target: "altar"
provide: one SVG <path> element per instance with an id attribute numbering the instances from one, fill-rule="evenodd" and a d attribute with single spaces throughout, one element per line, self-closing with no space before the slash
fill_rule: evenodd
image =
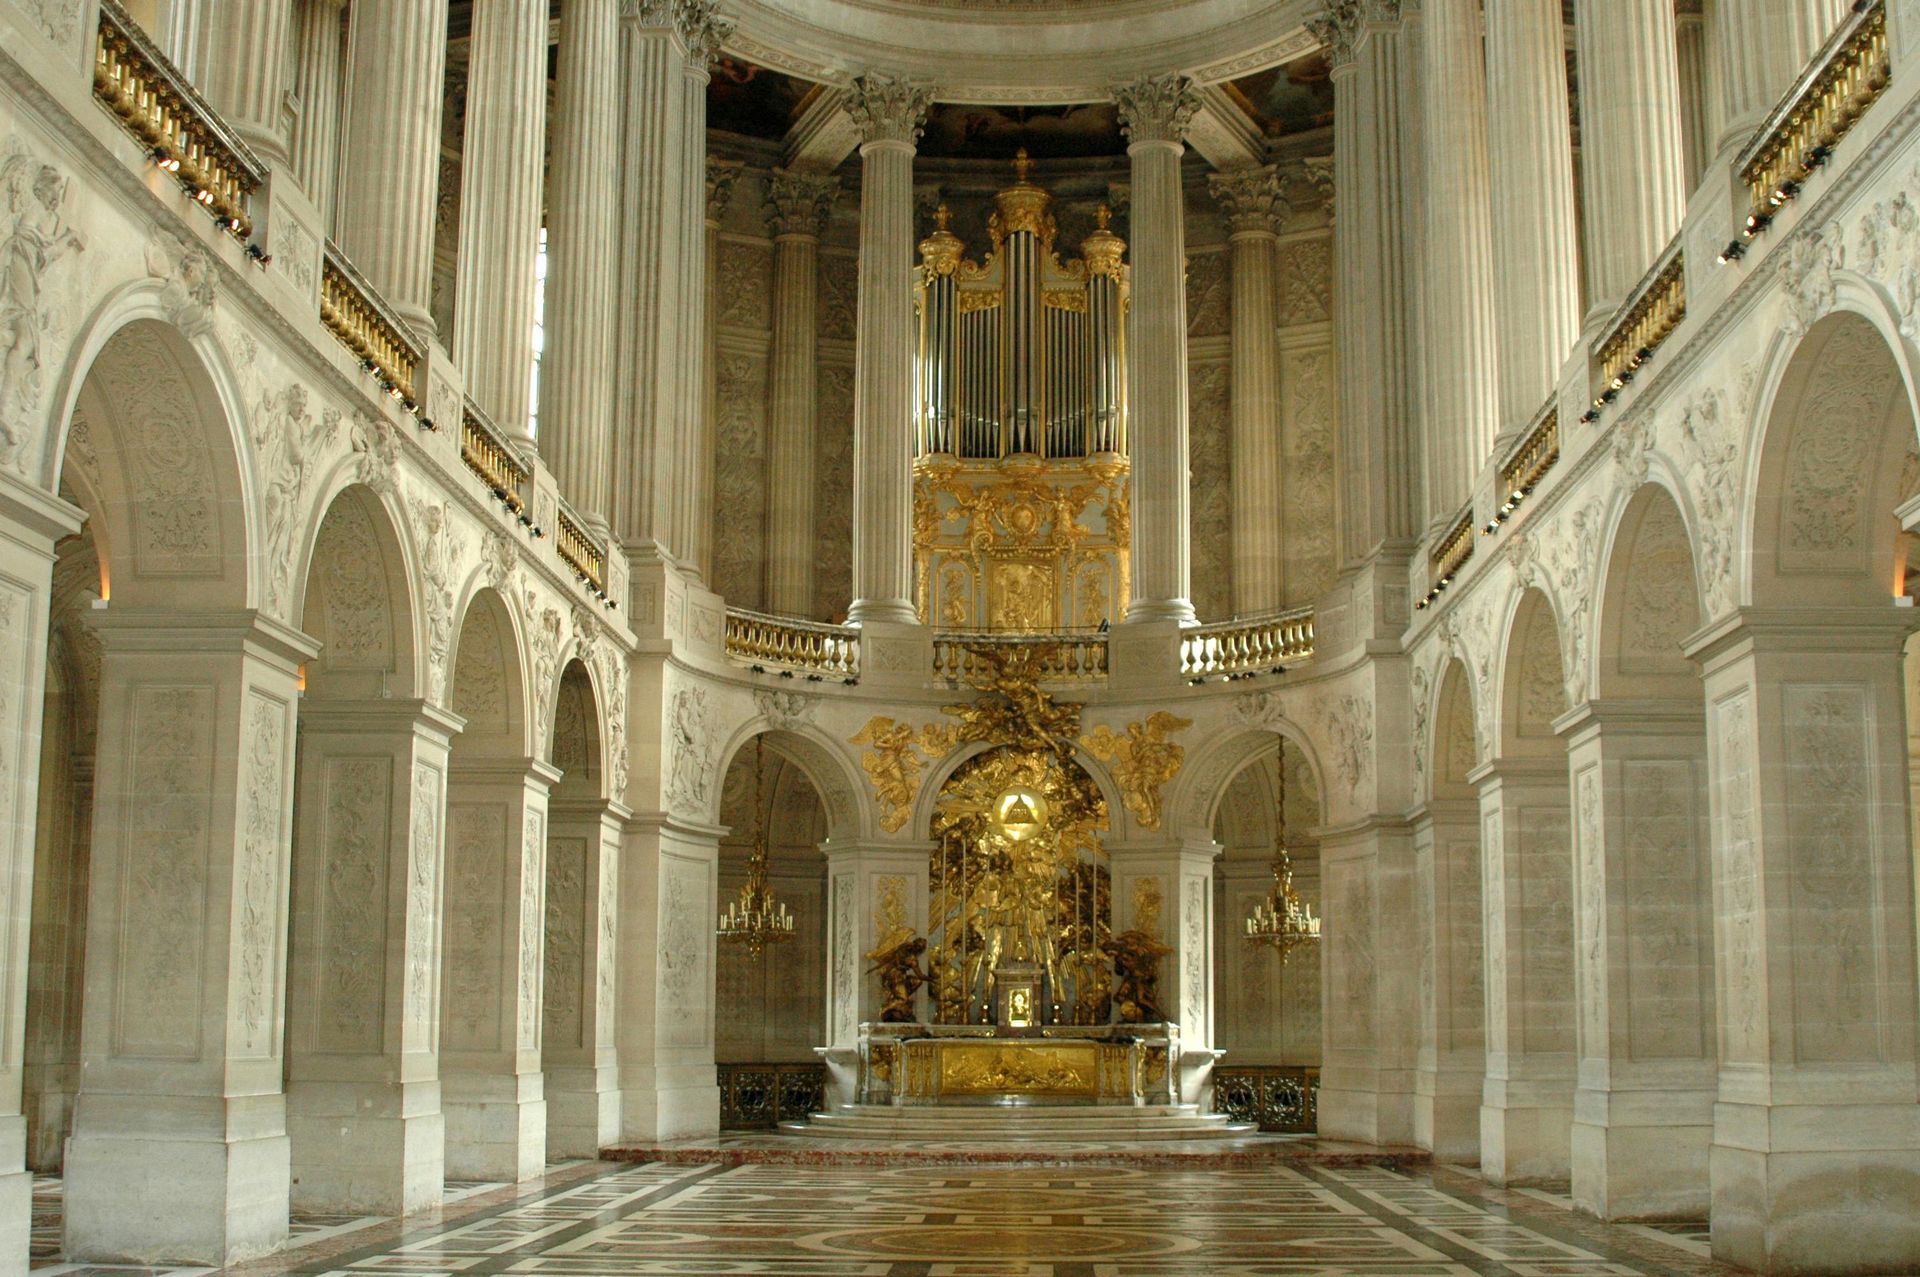
<path id="1" fill-rule="evenodd" d="M 1056 1105 L 1151 1106 L 1178 1103 L 1179 1027 L 1172 1024 L 1049 1025 L 1021 1028 L 987 1025 L 867 1023 L 860 1028 L 857 1090 L 858 1102 L 873 1105 Z"/>

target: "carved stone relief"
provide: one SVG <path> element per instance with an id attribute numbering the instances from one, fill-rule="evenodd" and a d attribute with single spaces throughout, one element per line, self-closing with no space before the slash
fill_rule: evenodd
<path id="1" fill-rule="evenodd" d="M 714 767 L 707 694 L 704 688 L 688 685 L 678 689 L 671 699 L 667 738 L 667 776 L 666 799 L 669 807 L 686 814 L 705 816 L 710 800 Z"/>
<path id="2" fill-rule="evenodd" d="M 1762 979 L 1763 937 L 1759 889 L 1762 875 L 1756 829 L 1757 803 L 1751 696 L 1746 692 L 1710 708 L 1715 724 L 1714 772 L 1719 793 L 1714 875 L 1718 895 L 1717 910 L 1723 939 L 1717 953 L 1724 956 L 1725 1017 L 1722 1023 L 1722 1059 L 1729 1061 L 1757 1061 L 1765 1059 L 1765 1046 L 1759 1031 L 1759 1018 L 1765 991 Z"/>
<path id="3" fill-rule="evenodd" d="M 447 851 L 447 916 L 460 922 L 446 927 L 442 992 L 445 1045 L 454 1050 L 495 1050 L 503 1046 L 498 988 L 505 937 L 502 933 L 505 855 L 508 834 L 505 809 L 497 803 L 449 803 L 449 835 Z"/>
<path id="4" fill-rule="evenodd" d="M 276 1010 L 279 962 L 281 862 L 286 843 L 284 811 L 287 706 L 257 690 L 249 690 L 243 725 L 244 751 L 242 827 L 235 883 L 235 908 L 238 915 L 235 1010 L 239 1024 L 239 1054 L 271 1059 L 280 1048 Z"/>
<path id="5" fill-rule="evenodd" d="M 1346 789 L 1350 801 L 1357 804 L 1361 801 L 1361 792 L 1370 780 L 1372 763 L 1373 713 L 1371 702 L 1365 697 L 1349 693 L 1336 698 L 1322 707 L 1322 721 L 1329 740 L 1329 764 Z"/>
<path id="6" fill-rule="evenodd" d="M 520 877 L 519 922 L 517 944 L 517 1045 L 521 1051 L 537 1051 L 540 1045 L 543 957 L 543 900 L 546 846 L 544 814 L 536 809 L 524 812 L 520 848 Z"/>
<path id="7" fill-rule="evenodd" d="M 435 1009 L 434 963 L 439 951 L 438 881 L 441 856 L 442 774 L 430 766 L 416 764 L 413 780 L 407 896 L 407 982 L 404 1020 L 410 1029 L 430 1027 Z"/>
<path id="8" fill-rule="evenodd" d="M 1336 572 L 1335 437 L 1333 358 L 1331 348 L 1317 347 L 1285 353 L 1281 369 L 1284 508 L 1287 514 L 1284 545 L 1286 602 L 1291 605 L 1314 601 L 1333 587 Z"/>
<path id="9" fill-rule="evenodd" d="M 767 507 L 767 371 L 763 357 L 723 353 L 717 354 L 717 440 L 714 481 L 713 589 L 735 606 L 762 608 L 765 571 L 765 523 Z"/>
<path id="10" fill-rule="evenodd" d="M 659 969 L 660 1014 L 663 1041 L 673 1045 L 699 1045 L 706 1039 L 705 977 L 707 949 L 712 933 L 702 928 L 700 920 L 708 917 L 704 889 L 693 879 L 701 872 L 698 867 L 670 860 L 662 866 Z"/>
<path id="11" fill-rule="evenodd" d="M 1191 366 L 1189 427 L 1191 596 L 1196 610 L 1202 618 L 1223 619 L 1233 615 L 1232 573 L 1233 513 L 1231 506 L 1231 366 L 1228 360 L 1195 361 Z"/>
<path id="12" fill-rule="evenodd" d="M 1804 392 L 1803 403 L 1811 409 L 1797 425 L 1788 444 L 1780 534 L 1779 565 L 1782 571 L 1866 570 L 1865 555 L 1871 540 L 1865 499 L 1895 394 L 1901 391 L 1898 371 L 1878 334 L 1864 323 L 1847 322 L 1835 329 L 1818 354 L 1819 363 Z"/>
<path id="13" fill-rule="evenodd" d="M 823 363 L 819 369 L 819 392 L 815 447 L 816 507 L 815 613 L 822 618 L 845 614 L 851 600 L 853 417 L 854 382 L 852 365 Z"/>
<path id="14" fill-rule="evenodd" d="M 587 993 L 586 949 L 585 945 L 587 838 L 556 835 L 548 840 L 544 968 L 545 1046 L 550 1049 L 575 1049 L 591 1045 L 582 1038 L 586 1021 L 584 999 Z"/>
<path id="15" fill-rule="evenodd" d="M 380 1050 L 384 1019 L 385 960 L 372 957 L 386 952 L 387 876 L 385 868 L 392 783 L 392 763 L 380 758 L 329 757 L 323 789 L 324 823 L 318 889 L 322 899 L 316 948 L 318 989 L 313 1044 L 320 1051 L 366 1054 Z"/>
<path id="16" fill-rule="evenodd" d="M 6 259 L 0 272 L 0 332 L 5 348 L 0 354 L 0 466 L 24 476 L 34 467 L 46 412 L 47 383 L 72 320 L 74 268 L 70 260 L 85 251 L 86 245 L 67 220 L 66 206 L 73 181 L 62 170 L 33 156 L 22 140 L 10 139 L 4 158 L 0 158 L 0 200 L 4 200 L 4 235 L 0 237 L 0 255 Z M 60 0 L 39 0 L 43 21 Z M 65 23 L 73 21 L 69 4 Z"/>
<path id="17" fill-rule="evenodd" d="M 1286 244 L 1281 248 L 1278 272 L 1280 281 L 1280 323 L 1284 326 L 1331 322 L 1332 285 L 1331 236 Z"/>
<path id="18" fill-rule="evenodd" d="M 1188 256 L 1187 287 L 1188 336 L 1193 337 L 1221 336 L 1229 333 L 1231 316 L 1229 274 L 1228 270 L 1229 254 L 1222 248 L 1194 249 Z"/>
<path id="19" fill-rule="evenodd" d="M 408 499 L 417 550 L 427 632 L 427 671 L 428 699 L 445 705 L 448 688 L 448 665 L 453 639 L 454 580 L 457 569 L 456 552 L 449 527 L 449 511 L 446 502 L 413 496 Z"/>

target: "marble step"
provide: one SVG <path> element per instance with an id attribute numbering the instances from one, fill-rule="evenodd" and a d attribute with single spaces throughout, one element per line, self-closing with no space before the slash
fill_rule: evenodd
<path id="1" fill-rule="evenodd" d="M 1250 1125 L 1233 1123 L 1225 1114 L 1201 1113 L 1192 1105 L 1139 1107 L 1053 1105 L 900 1107 L 884 1105 L 842 1105 L 829 1112 L 816 1113 L 805 1123 L 782 1123 L 782 1129 L 815 1137 L 876 1140 L 975 1141 L 989 1142 L 1138 1140 L 1185 1140 L 1241 1137 L 1254 1131 Z"/>

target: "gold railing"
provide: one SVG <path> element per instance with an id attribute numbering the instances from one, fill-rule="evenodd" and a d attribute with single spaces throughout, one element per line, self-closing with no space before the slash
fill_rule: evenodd
<path id="1" fill-rule="evenodd" d="M 1021 648 L 1039 649 L 1039 674 L 1044 681 L 1076 681 L 1105 679 L 1108 672 L 1107 635 L 1098 633 L 1013 635 L 992 633 L 939 632 L 933 637 L 933 664 L 935 677 L 960 682 L 970 682 L 990 676 L 995 668 L 994 654 Z"/>
<path id="2" fill-rule="evenodd" d="M 604 597 L 605 587 L 605 552 L 594 540 L 563 500 L 558 507 L 555 534 L 556 549 L 560 556 L 595 593 Z"/>
<path id="3" fill-rule="evenodd" d="M 410 411 L 419 414 L 416 380 L 421 354 L 404 327 L 333 244 L 329 243 L 324 252 L 320 304 L 322 322 L 361 362 L 363 367 L 377 375 L 384 389 Z"/>
<path id="4" fill-rule="evenodd" d="M 468 400 L 463 405 L 460 437 L 462 461 L 512 513 L 523 514 L 526 508 L 525 499 L 530 473 L 517 454 L 475 404 Z"/>
<path id="5" fill-rule="evenodd" d="M 1430 585 L 1426 594 L 1416 605 L 1416 609 L 1424 609 L 1432 604 L 1451 583 L 1454 577 L 1473 556 L 1475 537 L 1472 506 L 1470 502 L 1458 519 L 1435 545 L 1430 555 Z"/>
<path id="6" fill-rule="evenodd" d="M 1677 328 L 1686 315 L 1685 259 L 1677 239 L 1621 308 L 1598 348 L 1602 384 L 1594 399 L 1594 411 L 1612 401 L 1663 341 Z"/>
<path id="7" fill-rule="evenodd" d="M 1517 504 L 1517 499 L 1526 496 L 1560 457 L 1560 434 L 1557 402 L 1551 402 L 1501 466 L 1500 477 L 1503 499 Z"/>
<path id="8" fill-rule="evenodd" d="M 1308 1066 L 1233 1066 L 1217 1064 L 1211 1074 L 1214 1110 L 1230 1117 L 1234 1122 L 1256 1123 L 1261 1131 L 1288 1133 L 1313 1133 L 1316 1129 L 1320 1069 Z"/>
<path id="9" fill-rule="evenodd" d="M 859 632 L 852 628 L 771 616 L 729 607 L 725 627 L 725 649 L 727 656 L 751 665 L 771 666 L 845 679 L 857 678 L 859 671 Z"/>
<path id="10" fill-rule="evenodd" d="M 825 1066 L 820 1062 L 764 1064 L 723 1062 L 715 1065 L 721 1105 L 720 1125 L 724 1129 L 768 1129 L 782 1122 L 805 1122 L 812 1114 L 825 1108 Z"/>
<path id="11" fill-rule="evenodd" d="M 1887 87 L 1892 73 L 1884 0 L 1872 0 L 1841 24 L 1763 124 L 1736 164 L 1749 193 L 1751 206 L 1744 233 L 1749 237 L 1766 227 L 1777 209 L 1795 196 L 1806 177 L 1826 162 L 1835 146 Z"/>
<path id="12" fill-rule="evenodd" d="M 207 209 L 228 232 L 244 243 L 254 230 L 249 202 L 264 180 L 265 167 L 139 27 L 116 0 L 101 0 L 94 72 L 94 95 L 152 155 L 155 163 L 178 178 L 193 199 Z"/>
<path id="13" fill-rule="evenodd" d="M 1254 621 L 1237 621 L 1200 626 L 1183 634 L 1180 650 L 1180 670 L 1185 677 L 1267 670 L 1312 656 L 1314 647 L 1314 612 L 1309 606 Z"/>

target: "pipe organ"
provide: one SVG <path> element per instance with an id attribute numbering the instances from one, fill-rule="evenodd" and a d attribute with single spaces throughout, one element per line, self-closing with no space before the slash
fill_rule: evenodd
<path id="1" fill-rule="evenodd" d="M 1110 229 L 1110 211 L 1102 206 L 1077 258 L 1062 263 L 1056 252 L 1052 194 L 1030 181 L 1032 164 L 1023 150 L 1015 161 L 1016 181 L 996 194 L 988 225 L 992 245 L 983 261 L 970 261 L 943 205 L 932 233 L 919 244 L 914 539 L 917 603 L 923 620 L 950 630 L 1032 631 L 1095 628 L 1114 617 L 1127 595 L 1128 542 L 1124 319 L 1129 294 L 1124 240 Z"/>

